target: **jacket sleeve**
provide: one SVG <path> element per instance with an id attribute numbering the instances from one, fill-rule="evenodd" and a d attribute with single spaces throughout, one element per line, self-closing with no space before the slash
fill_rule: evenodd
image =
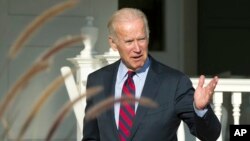
<path id="1" fill-rule="evenodd" d="M 175 103 L 176 112 L 179 118 L 180 118 L 187 124 L 189 128 L 191 133 L 198 138 L 203 141 L 214 141 L 219 137 L 221 129 L 221 125 L 218 119 L 209 105 L 208 106 L 208 110 L 204 116 L 200 117 L 196 114 L 194 110 L 193 103 L 194 97 L 193 99 L 194 93 L 194 89 L 190 80 L 187 76 L 184 76 L 180 78 L 176 92 Z"/>
<path id="2" fill-rule="evenodd" d="M 214 141 L 219 137 L 221 129 L 221 125 L 218 119 L 214 113 L 210 106 L 208 106 L 208 110 L 204 116 L 202 117 L 200 117 L 196 115 L 195 116 L 196 131 L 197 136 L 200 140 L 205 141 Z"/>

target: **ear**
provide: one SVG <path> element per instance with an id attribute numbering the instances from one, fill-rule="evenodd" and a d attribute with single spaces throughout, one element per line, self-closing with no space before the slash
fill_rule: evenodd
<path id="1" fill-rule="evenodd" d="M 114 40 L 110 35 L 109 37 L 109 41 L 110 47 L 114 50 L 112 51 L 117 51 L 117 46 Z"/>

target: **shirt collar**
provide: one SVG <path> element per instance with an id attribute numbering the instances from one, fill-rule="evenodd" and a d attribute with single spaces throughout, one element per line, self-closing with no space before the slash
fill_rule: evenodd
<path id="1" fill-rule="evenodd" d="M 118 70 L 118 79 L 117 77 L 118 82 L 119 82 L 126 78 L 128 70 L 128 69 L 123 62 L 124 61 L 120 61 L 120 64 Z M 137 70 L 135 75 L 139 77 L 139 78 L 142 77 L 143 73 L 146 71 L 149 66 L 150 66 L 151 62 L 149 58 L 149 57 L 147 58 L 145 63 L 141 69 Z"/>

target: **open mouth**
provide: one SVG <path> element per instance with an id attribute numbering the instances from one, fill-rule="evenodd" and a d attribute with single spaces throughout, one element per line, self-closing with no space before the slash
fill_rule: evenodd
<path id="1" fill-rule="evenodd" d="M 140 55 L 132 57 L 134 60 L 140 60 L 141 59 L 143 55 Z"/>

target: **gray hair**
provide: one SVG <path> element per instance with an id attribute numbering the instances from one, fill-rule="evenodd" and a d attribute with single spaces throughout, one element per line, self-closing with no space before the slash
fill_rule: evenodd
<path id="1" fill-rule="evenodd" d="M 125 21 L 123 22 L 134 20 L 140 18 L 143 20 L 146 30 L 147 38 L 149 38 L 149 31 L 150 33 L 149 29 L 148 22 L 146 15 L 140 10 L 135 8 L 123 8 L 119 10 L 114 13 L 111 17 L 108 23 L 108 28 L 110 37 L 111 36 L 116 36 L 116 22 L 121 21 Z"/>

